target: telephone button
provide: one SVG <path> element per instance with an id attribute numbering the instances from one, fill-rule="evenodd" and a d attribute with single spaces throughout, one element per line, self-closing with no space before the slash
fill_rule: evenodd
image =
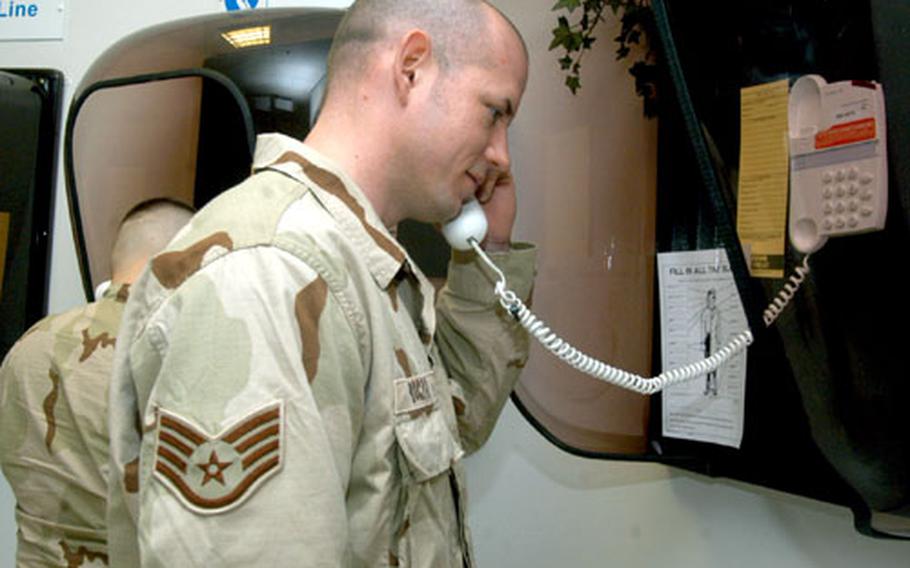
<path id="1" fill-rule="evenodd" d="M 823 206 L 823 210 L 824 214 L 829 215 L 833 212 L 833 207 L 830 202 L 825 202 Z"/>
<path id="2" fill-rule="evenodd" d="M 823 220 L 822 225 L 823 229 L 827 231 L 829 231 L 832 229 L 833 225 L 831 220 L 827 218 Z"/>
<path id="3" fill-rule="evenodd" d="M 866 172 L 861 175 L 859 179 L 861 184 L 866 185 L 870 184 L 873 180 L 874 178 L 873 174 Z"/>
<path id="4" fill-rule="evenodd" d="M 836 203 L 835 207 L 835 211 L 838 213 L 842 213 L 844 212 L 846 208 L 844 202 L 840 201 Z"/>
<path id="5" fill-rule="evenodd" d="M 857 194 L 859 190 L 859 186 L 855 183 L 851 183 L 848 187 L 848 194 L 852 196 Z"/>
<path id="6" fill-rule="evenodd" d="M 871 216 L 874 212 L 872 208 L 868 206 L 866 206 L 862 208 L 861 212 L 862 216 L 867 217 Z"/>
<path id="7" fill-rule="evenodd" d="M 846 171 L 844 169 L 840 169 L 836 171 L 835 177 L 836 181 L 841 182 L 845 179 L 846 175 Z"/>
<path id="8" fill-rule="evenodd" d="M 822 175 L 822 179 L 823 183 L 829 183 L 833 180 L 833 175 L 831 171 L 824 171 Z"/>
<path id="9" fill-rule="evenodd" d="M 835 223 L 835 227 L 838 229 L 843 229 L 846 225 L 846 221 L 842 216 L 841 218 L 840 216 L 836 218 Z"/>
<path id="10" fill-rule="evenodd" d="M 849 227 L 853 228 L 857 227 L 859 223 L 859 218 L 855 215 L 851 215 L 848 219 L 848 223 Z"/>
<path id="11" fill-rule="evenodd" d="M 864 201 L 869 201 L 873 198 L 873 193 L 869 190 L 867 188 L 861 195 L 861 199 Z"/>
<path id="12" fill-rule="evenodd" d="M 853 212 L 857 211 L 859 207 L 859 202 L 855 199 L 851 199 L 848 205 L 848 207 L 849 211 Z"/>
<path id="13" fill-rule="evenodd" d="M 823 196 L 823 197 L 827 199 L 832 197 L 833 193 L 831 187 L 825 187 L 822 192 Z"/>
<path id="14" fill-rule="evenodd" d="M 854 166 L 850 168 L 848 173 L 847 175 L 848 179 L 853 180 L 857 179 L 859 172 L 858 168 Z"/>
<path id="15" fill-rule="evenodd" d="M 835 191 L 836 196 L 840 198 L 845 196 L 847 191 L 844 185 L 837 185 Z"/>

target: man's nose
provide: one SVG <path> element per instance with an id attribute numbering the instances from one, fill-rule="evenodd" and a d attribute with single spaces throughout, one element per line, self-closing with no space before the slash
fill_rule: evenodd
<path id="1" fill-rule="evenodd" d="M 511 164 L 508 145 L 508 130 L 504 127 L 497 127 L 493 133 L 485 153 L 485 157 L 491 166 L 501 171 L 509 171 Z"/>

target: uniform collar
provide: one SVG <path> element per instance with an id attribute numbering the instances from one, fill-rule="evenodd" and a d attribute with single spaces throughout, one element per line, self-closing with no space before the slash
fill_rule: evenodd
<path id="1" fill-rule="evenodd" d="M 407 253 L 385 227 L 371 204 L 357 184 L 339 167 L 330 160 L 312 148 L 293 138 L 280 134 L 265 134 L 258 137 L 253 164 L 253 172 L 268 169 L 279 171 L 296 179 L 311 189 L 319 202 L 344 226 L 346 234 L 359 250 L 376 282 L 382 288 L 386 290 L 400 272 L 419 272 Z"/>

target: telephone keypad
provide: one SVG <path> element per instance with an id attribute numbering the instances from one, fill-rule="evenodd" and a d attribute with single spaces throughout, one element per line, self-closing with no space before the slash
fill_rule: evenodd
<path id="1" fill-rule="evenodd" d="M 874 196 L 869 185 L 875 180 L 874 175 L 868 172 L 862 172 L 855 165 L 848 168 L 831 169 L 821 172 L 822 188 L 821 193 L 823 198 L 821 207 L 824 217 L 821 224 L 823 231 L 841 230 L 847 228 L 854 229 L 858 228 L 863 219 L 873 215 L 874 209 L 869 203 Z M 860 208 L 861 201 L 865 204 Z"/>

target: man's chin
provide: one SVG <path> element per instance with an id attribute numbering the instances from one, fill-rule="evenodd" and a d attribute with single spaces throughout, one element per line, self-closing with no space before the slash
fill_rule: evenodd
<path id="1" fill-rule="evenodd" d="M 440 227 L 444 224 L 453 220 L 461 213 L 462 205 L 459 204 L 455 207 L 449 207 L 444 209 L 440 208 L 434 211 L 425 211 L 418 215 L 415 215 L 409 218 L 411 220 Z"/>
<path id="2" fill-rule="evenodd" d="M 473 194 L 466 197 L 459 195 L 451 195 L 446 200 L 438 199 L 433 202 L 427 201 L 411 218 L 412 220 L 424 223 L 436 225 L 444 224 L 456 218 L 461 212 L 464 205 L 474 199 Z"/>

